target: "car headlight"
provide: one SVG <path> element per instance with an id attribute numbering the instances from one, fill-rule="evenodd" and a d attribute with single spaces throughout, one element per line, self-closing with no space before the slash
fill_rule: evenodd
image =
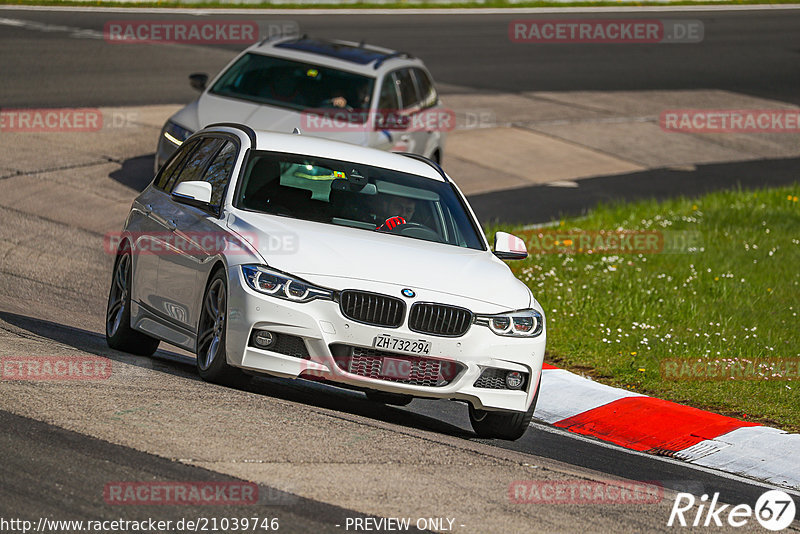
<path id="1" fill-rule="evenodd" d="M 258 265 L 242 265 L 242 270 L 248 286 L 261 293 L 279 298 L 296 302 L 309 302 L 316 299 L 333 300 L 333 291 L 328 289 L 315 286 L 304 281 L 281 272 Z"/>
<path id="2" fill-rule="evenodd" d="M 163 130 L 163 136 L 171 143 L 176 146 L 180 146 L 183 142 L 191 136 L 193 132 L 171 121 L 167 121 Z"/>
<path id="3" fill-rule="evenodd" d="M 475 324 L 486 326 L 496 334 L 501 336 L 522 337 L 535 337 L 540 335 L 543 331 L 545 322 L 544 317 L 538 310 L 528 309 L 493 315 L 476 315 Z"/>

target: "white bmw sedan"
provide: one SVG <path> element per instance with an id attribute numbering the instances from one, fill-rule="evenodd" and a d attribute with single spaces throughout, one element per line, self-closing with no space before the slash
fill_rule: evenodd
<path id="1" fill-rule="evenodd" d="M 106 337 L 111 348 L 138 354 L 152 355 L 161 340 L 196 353 L 199 376 L 210 381 L 228 383 L 251 374 L 318 380 L 365 392 L 370 399 L 388 404 L 405 405 L 415 397 L 458 400 L 468 403 L 472 426 L 480 437 L 518 439 L 528 427 L 537 400 L 546 338 L 544 312 L 527 287 L 514 277 L 504 260 L 527 257 L 523 240 L 498 232 L 492 251 L 462 193 L 437 164 L 420 156 L 400 155 L 297 134 L 256 132 L 242 125 L 223 124 L 208 127 L 187 139 L 134 202 L 122 232 L 113 237 L 112 251 L 116 254 L 106 320 Z"/>

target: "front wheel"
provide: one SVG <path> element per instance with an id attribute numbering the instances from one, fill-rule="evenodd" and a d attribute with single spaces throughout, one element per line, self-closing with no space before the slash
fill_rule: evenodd
<path id="1" fill-rule="evenodd" d="M 159 341 L 131 328 L 131 321 L 132 256 L 129 249 L 125 248 L 118 253 L 114 267 L 111 286 L 108 299 L 106 319 L 106 341 L 110 348 L 137 355 L 150 356 L 156 351 L 159 345 Z"/>
<path id="2" fill-rule="evenodd" d="M 225 343 L 227 320 L 227 282 L 224 270 L 218 270 L 212 277 L 204 294 L 198 330 L 198 335 L 196 347 L 196 367 L 201 378 L 206 381 L 230 385 L 239 385 L 247 380 L 247 375 L 237 368 L 230 366 L 227 362 Z"/>
<path id="3" fill-rule="evenodd" d="M 525 412 L 514 412 L 492 411 L 476 409 L 470 403 L 469 407 L 469 415 L 471 424 L 478 437 L 492 439 L 516 440 L 523 436 L 531 421 L 538 399 L 541 383 L 541 375 L 540 375 L 536 393 L 529 409 Z"/>

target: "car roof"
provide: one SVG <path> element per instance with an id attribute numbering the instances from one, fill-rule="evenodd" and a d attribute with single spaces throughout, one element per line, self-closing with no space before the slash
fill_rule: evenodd
<path id="1" fill-rule="evenodd" d="M 440 167 L 431 161 L 416 155 L 408 156 L 353 144 L 295 133 L 290 134 L 261 130 L 252 130 L 248 127 L 234 124 L 222 124 L 205 127 L 201 132 L 240 130 L 256 141 L 250 148 L 257 150 L 305 155 L 356 163 L 389 169 L 416 175 L 441 182 L 448 181 L 440 171 Z"/>
<path id="2" fill-rule="evenodd" d="M 423 62 L 407 53 L 376 46 L 341 40 L 329 40 L 313 38 L 304 35 L 299 37 L 280 38 L 269 40 L 265 40 L 251 47 L 247 51 L 334 67 L 343 70 L 354 72 L 373 77 L 386 71 L 395 69 L 403 66 L 424 67 Z"/>

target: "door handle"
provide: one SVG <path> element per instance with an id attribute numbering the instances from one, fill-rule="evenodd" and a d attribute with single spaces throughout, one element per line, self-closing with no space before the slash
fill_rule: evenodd
<path id="1" fill-rule="evenodd" d="M 402 136 L 401 134 L 400 140 L 403 142 L 409 142 L 410 140 L 410 136 L 407 134 L 403 134 Z"/>
<path id="2" fill-rule="evenodd" d="M 144 206 L 144 210 L 145 214 L 149 216 L 152 213 L 153 209 L 153 208 L 152 204 L 147 204 Z"/>

